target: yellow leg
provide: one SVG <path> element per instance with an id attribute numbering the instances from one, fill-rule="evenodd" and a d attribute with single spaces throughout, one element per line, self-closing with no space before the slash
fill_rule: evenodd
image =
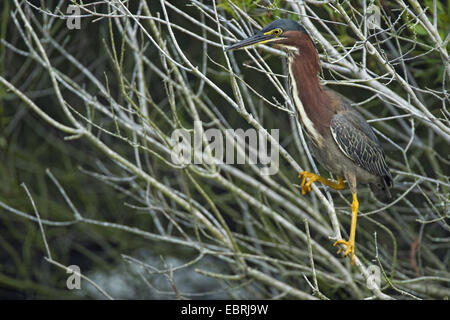
<path id="1" fill-rule="evenodd" d="M 352 212 L 351 226 L 349 239 L 348 241 L 342 240 L 344 239 L 339 240 L 334 243 L 334 246 L 339 245 L 345 245 L 346 249 L 344 253 L 344 257 L 351 253 L 351 263 L 353 266 L 354 262 L 354 254 L 355 242 L 356 226 L 358 210 L 359 204 L 356 193 L 352 193 L 353 197 L 353 201 L 351 206 Z M 342 250 L 343 249 L 338 249 L 338 255 Z"/>
<path id="2" fill-rule="evenodd" d="M 338 176 L 338 182 L 336 183 L 320 176 L 306 171 L 304 171 L 299 174 L 299 178 L 303 179 L 302 180 L 301 185 L 302 190 L 301 188 L 302 195 L 305 195 L 306 193 L 311 191 L 311 184 L 314 182 L 318 181 L 325 185 L 329 186 L 335 190 L 340 190 L 344 189 L 345 186 L 342 178 Z"/>

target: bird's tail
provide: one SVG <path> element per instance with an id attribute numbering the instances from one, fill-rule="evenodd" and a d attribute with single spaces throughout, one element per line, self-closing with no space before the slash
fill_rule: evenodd
<path id="1" fill-rule="evenodd" d="M 392 197 L 389 188 L 393 186 L 393 181 L 391 176 L 385 175 L 387 176 L 380 177 L 380 178 L 379 182 L 370 184 L 370 188 L 371 190 L 374 194 L 381 202 L 385 203 L 389 202 Z"/>

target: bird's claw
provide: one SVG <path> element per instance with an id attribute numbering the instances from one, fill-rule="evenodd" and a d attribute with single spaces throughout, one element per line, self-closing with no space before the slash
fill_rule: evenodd
<path id="1" fill-rule="evenodd" d="M 344 257 L 345 257 L 350 254 L 351 256 L 351 262 L 352 266 L 354 263 L 354 250 L 355 246 L 354 242 L 350 241 L 351 240 L 347 241 L 342 239 L 341 240 L 337 240 L 333 245 L 334 246 L 340 245 L 344 245 L 346 246 L 346 250 L 344 252 Z M 341 253 L 342 252 L 342 248 L 339 248 L 337 252 L 337 254 Z"/>
<path id="2" fill-rule="evenodd" d="M 298 178 L 302 179 L 301 186 L 301 191 L 302 195 L 304 195 L 312 190 L 311 188 L 311 184 L 314 182 L 318 180 L 318 176 L 316 174 L 305 171 L 304 171 L 299 174 Z"/>

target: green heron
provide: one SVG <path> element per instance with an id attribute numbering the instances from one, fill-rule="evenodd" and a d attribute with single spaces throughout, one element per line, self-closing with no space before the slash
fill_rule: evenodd
<path id="1" fill-rule="evenodd" d="M 385 154 L 379 142 L 372 129 L 362 116 L 354 109 L 346 99 L 335 92 L 325 88 L 320 84 L 318 75 L 320 67 L 320 63 L 318 53 L 312 40 L 303 26 L 294 21 L 287 19 L 279 19 L 269 24 L 252 36 L 228 47 L 226 51 L 265 43 L 276 46 L 286 51 L 287 55 L 288 77 L 291 96 L 294 105 L 305 133 L 307 143 L 312 154 L 322 166 L 337 177 L 337 183 L 313 173 L 305 171 L 300 173 L 302 194 L 304 195 L 311 190 L 311 184 L 317 181 L 336 190 L 343 190 L 345 177 L 353 197 L 351 207 L 352 214 L 349 240 L 338 239 L 333 245 L 345 245 L 344 257 L 350 254 L 352 265 L 354 261 L 356 223 L 359 204 L 357 196 L 357 183 L 369 184 L 372 191 L 381 200 L 386 201 L 391 197 L 389 190 L 393 182 L 389 169 L 385 161 Z"/>

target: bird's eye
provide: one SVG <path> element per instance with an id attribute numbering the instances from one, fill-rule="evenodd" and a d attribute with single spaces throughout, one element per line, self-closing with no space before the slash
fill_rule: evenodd
<path id="1" fill-rule="evenodd" d="M 282 33 L 282 30 L 278 28 L 279 29 L 274 29 L 272 32 L 273 35 L 278 36 Z"/>

